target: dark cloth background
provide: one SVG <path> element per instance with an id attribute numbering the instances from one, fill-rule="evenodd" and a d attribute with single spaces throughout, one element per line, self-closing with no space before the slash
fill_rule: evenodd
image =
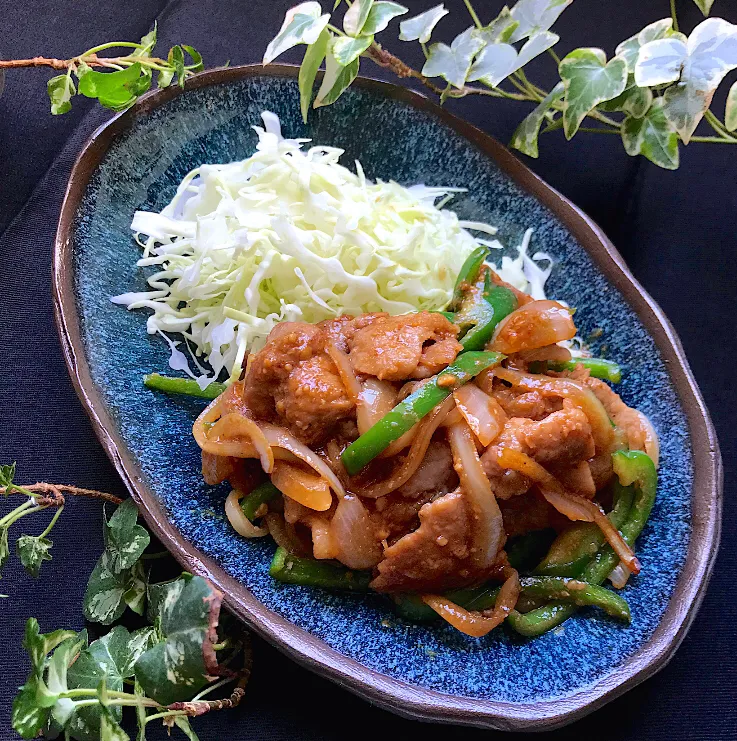
<path id="1" fill-rule="evenodd" d="M 737 146 L 695 144 L 682 152 L 681 170 L 672 173 L 626 155 L 616 137 L 581 134 L 568 144 L 559 131 L 541 139 L 541 157 L 530 167 L 599 221 L 638 277 L 676 326 L 718 429 L 726 471 L 723 544 L 703 607 L 675 659 L 659 674 L 579 723 L 552 734 L 555 739 L 737 739 L 737 606 L 734 589 L 737 573 L 734 423 L 737 403 L 732 376 L 736 354 L 734 248 L 737 219 Z M 8 74 L 5 94 L 0 100 L 0 462 L 18 461 L 19 481 L 51 480 L 124 493 L 121 483 L 97 441 L 68 379 L 53 323 L 49 280 L 52 245 L 63 189 L 72 163 L 88 135 L 111 115 L 84 99 L 75 99 L 72 113 L 52 118 L 45 93 L 48 70 L 20 70 Z M 132 0 L 96 3 L 0 0 L 0 57 L 71 56 L 104 41 L 138 39 L 157 18 L 162 48 L 182 41 L 201 50 L 208 66 L 257 62 L 292 1 L 216 0 Z M 350 737 L 492 738 L 501 734 L 409 722 L 374 707 L 294 664 L 259 639 L 255 639 L 255 664 L 245 701 L 239 709 L 198 719 L 195 725 L 203 741 L 226 739 L 342 739 Z M 11 700 L 29 668 L 20 642 L 26 617 L 37 616 L 44 632 L 61 627 L 82 628 L 81 601 L 86 581 L 102 546 L 100 504 L 75 499 L 54 531 L 54 558 L 37 581 L 23 574 L 16 560 L 6 567 L 0 591 L 10 597 L 0 601 L 0 738 L 15 738 L 8 725 Z M 578 46 L 601 46 L 611 55 L 616 43 L 669 12 L 667 0 L 577 1 L 562 17 L 555 29 L 562 37 L 559 53 Z M 451 102 L 452 110 L 506 143 L 526 106 L 480 98 Z M 438 33 L 447 39 L 470 24 L 460 0 L 453 0 Z M 701 18 L 693 1 L 677 0 L 684 27 L 688 30 Z M 403 44 L 385 33 L 388 47 L 417 63 L 414 44 Z M 484 19 L 497 13 L 502 1 L 477 0 L 476 8 Z M 716 0 L 714 12 L 737 22 L 734 2 Z M 362 73 L 385 78 L 382 71 L 365 61 Z M 430 2 L 406 2 L 416 12 L 430 6 Z M 153 730 L 149 738 L 164 738 L 163 731 Z M 542 80 L 549 60 L 540 63 Z"/>

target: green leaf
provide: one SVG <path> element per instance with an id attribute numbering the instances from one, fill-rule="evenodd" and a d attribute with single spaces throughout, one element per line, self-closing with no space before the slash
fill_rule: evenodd
<path id="1" fill-rule="evenodd" d="M 188 717 L 184 716 L 174 716 L 174 724 L 185 734 L 190 741 L 199 741 L 198 736 L 192 728 Z"/>
<path id="2" fill-rule="evenodd" d="M 648 25 L 637 34 L 620 43 L 616 48 L 616 55 L 622 57 L 626 60 L 629 74 L 633 74 L 638 60 L 640 48 L 644 45 L 651 41 L 665 38 L 674 37 L 681 38 L 685 41 L 685 36 L 674 31 L 672 27 L 673 23 L 672 18 L 665 18 Z"/>
<path id="3" fill-rule="evenodd" d="M 538 146 L 538 139 L 541 126 L 553 103 L 561 99 L 564 93 L 563 83 L 559 82 L 543 100 L 521 123 L 515 131 L 510 142 L 510 146 L 534 158 L 539 157 Z"/>
<path id="4" fill-rule="evenodd" d="M 157 82 L 158 88 L 164 88 L 168 87 L 171 83 L 173 79 L 175 70 L 171 69 L 165 69 L 158 72 Z"/>
<path id="5" fill-rule="evenodd" d="M 111 553 L 106 550 L 99 558 L 90 576 L 84 598 L 83 605 L 84 617 L 91 621 L 98 622 L 104 625 L 109 625 L 122 615 L 126 606 L 125 595 L 129 588 L 130 576 L 129 571 L 115 572 L 111 565 Z"/>
<path id="6" fill-rule="evenodd" d="M 124 626 L 116 626 L 108 634 L 93 642 L 80 653 L 76 661 L 68 668 L 67 678 L 70 689 L 84 688 L 91 689 L 98 688 L 104 681 L 104 688 L 116 691 L 122 691 L 124 678 L 131 663 L 130 648 L 131 635 Z M 108 710 L 116 724 L 122 717 L 122 710 L 120 706 L 112 706 L 106 709 L 101 704 L 77 708 L 69 723 L 69 729 L 73 737 L 83 741 L 96 741 L 100 736 L 104 711 Z"/>
<path id="7" fill-rule="evenodd" d="M 332 53 L 338 63 L 342 66 L 346 66 L 356 59 L 369 47 L 373 40 L 373 36 L 361 36 L 357 38 L 347 37 L 337 37 L 332 46 Z"/>
<path id="8" fill-rule="evenodd" d="M 326 69 L 314 103 L 314 109 L 334 103 L 350 85 L 358 74 L 360 61 L 358 57 L 349 64 L 344 66 L 339 64 L 333 53 L 333 46 L 336 39 L 331 39 L 326 57 Z"/>
<path id="9" fill-rule="evenodd" d="M 367 19 L 372 6 L 375 0 L 354 0 L 344 15 L 343 24 L 344 31 L 350 36 L 356 37 L 360 34 Z"/>
<path id="10" fill-rule="evenodd" d="M 78 92 L 87 97 L 96 99 L 105 107 L 114 110 L 123 110 L 131 105 L 135 100 L 136 96 L 132 94 L 129 86 L 135 84 L 142 72 L 141 63 L 136 63 L 125 69 L 113 72 L 104 73 L 93 70 L 84 71 L 79 80 Z"/>
<path id="11" fill-rule="evenodd" d="M 614 98 L 623 92 L 627 83 L 627 65 L 623 58 L 615 57 L 607 64 L 605 54 L 601 49 L 589 48 L 582 48 L 569 53 L 560 63 L 559 72 L 565 87 L 563 122 L 566 139 L 571 139 L 588 113 L 600 103 Z"/>
<path id="12" fill-rule="evenodd" d="M 498 16 L 491 23 L 484 27 L 476 30 L 475 34 L 487 44 L 507 43 L 519 26 L 519 22 L 513 18 L 508 7 L 504 6 Z"/>
<path id="13" fill-rule="evenodd" d="M 610 112 L 624 112 L 636 118 L 641 118 L 649 109 L 653 100 L 653 95 L 651 90 L 646 87 L 638 87 L 631 75 L 627 87 L 620 95 L 613 99 L 602 103 L 598 106 L 599 110 Z"/>
<path id="14" fill-rule="evenodd" d="M 428 77 L 442 77 L 449 83 L 458 88 L 462 88 L 466 81 L 474 57 L 484 45 L 483 41 L 474 35 L 474 28 L 468 28 L 453 40 L 450 47 L 443 43 L 435 43 L 430 48 L 428 57 L 421 72 Z"/>
<path id="15" fill-rule="evenodd" d="M 8 538 L 8 528 L 3 526 L 0 530 L 0 571 L 8 559 L 10 554 Z"/>
<path id="16" fill-rule="evenodd" d="M 33 669 L 40 677 L 45 667 L 45 661 L 48 654 L 64 641 L 77 635 L 74 631 L 66 630 L 57 630 L 47 634 L 41 634 L 38 622 L 36 618 L 29 618 L 26 623 L 22 645 L 30 656 Z"/>
<path id="17" fill-rule="evenodd" d="M 135 663 L 142 654 L 158 642 L 158 636 L 154 627 L 150 626 L 146 626 L 131 633 L 129 638 L 127 650 L 127 660 L 119 667 L 120 673 L 123 678 L 134 677 L 134 667 Z"/>
<path id="18" fill-rule="evenodd" d="M 622 137 L 625 149 L 630 156 L 641 154 L 655 164 L 663 168 L 673 170 L 679 167 L 678 136 L 664 115 L 662 98 L 656 98 L 646 115 L 641 118 L 627 117 L 622 126 Z"/>
<path id="19" fill-rule="evenodd" d="M 737 26 L 718 18 L 709 18 L 698 25 L 689 36 L 686 46 L 686 53 L 679 83 L 666 89 L 664 96 L 664 114 L 676 130 L 684 143 L 688 143 L 695 130 L 709 106 L 715 91 L 727 73 L 737 67 Z"/>
<path id="20" fill-rule="evenodd" d="M 729 131 L 733 131 L 737 130 L 737 82 L 731 86 L 727 98 L 725 112 L 725 126 Z M 0 555 L 0 567 L 2 564 L 2 560 Z"/>
<path id="21" fill-rule="evenodd" d="M 300 69 L 298 81 L 300 94 L 300 105 L 303 121 L 307 123 L 308 112 L 312 96 L 313 88 L 317 72 L 325 57 L 331 36 L 329 32 L 325 29 L 321 33 L 317 40 L 312 44 L 307 47 Z"/>
<path id="22" fill-rule="evenodd" d="M 163 640 L 142 654 L 135 664 L 135 676 L 148 696 L 165 705 L 188 699 L 207 684 L 214 667 L 206 666 L 205 657 L 212 654 L 212 638 L 218 621 L 220 602 L 219 596 L 203 578 L 186 575 L 167 585 L 165 596 L 158 604 L 159 610 L 158 625 Z"/>
<path id="23" fill-rule="evenodd" d="M 319 2 L 304 2 L 288 10 L 281 28 L 278 34 L 268 45 L 263 59 L 263 64 L 268 64 L 287 50 L 299 44 L 313 44 L 327 25 L 330 18 L 329 14 L 321 15 L 322 11 Z"/>
<path id="24" fill-rule="evenodd" d="M 146 529 L 137 524 L 138 510 L 133 499 L 126 499 L 119 506 L 106 524 L 106 549 L 110 555 L 110 567 L 115 573 L 131 568 L 139 559 L 150 542 L 150 536 Z"/>
<path id="25" fill-rule="evenodd" d="M 142 48 L 134 50 L 133 54 L 136 56 L 150 57 L 157 42 L 157 22 L 154 20 L 154 26 L 152 30 L 141 38 L 140 43 Z"/>
<path id="26" fill-rule="evenodd" d="M 418 15 L 401 22 L 399 39 L 405 41 L 419 40 L 422 44 L 429 42 L 433 29 L 440 19 L 449 13 L 442 3 Z"/>
<path id="27" fill-rule="evenodd" d="M 150 69 L 144 68 L 140 77 L 136 80 L 128 84 L 127 86 L 132 95 L 137 98 L 138 97 L 150 89 L 152 82 L 152 73 Z"/>
<path id="28" fill-rule="evenodd" d="M 13 700 L 11 718 L 12 728 L 25 739 L 32 739 L 38 736 L 46 725 L 50 714 L 50 709 L 39 706 L 36 701 L 37 689 L 41 680 L 36 674 L 32 674 L 21 688 Z"/>
<path id="29" fill-rule="evenodd" d="M 12 486 L 14 480 L 16 468 L 16 462 L 8 465 L 0 465 L 0 486 L 4 487 L 8 487 Z M 6 496 L 10 492 L 5 492 Z"/>
<path id="30" fill-rule="evenodd" d="M 185 79 L 184 58 L 184 53 L 182 47 L 178 45 L 176 45 L 170 49 L 167 59 L 169 65 L 173 68 L 175 76 L 180 87 L 184 86 Z"/>
<path id="31" fill-rule="evenodd" d="M 100 710 L 100 733 L 99 737 L 100 741 L 130 741 L 129 737 L 121 727 L 114 716 L 111 708 L 103 706 Z"/>
<path id="32" fill-rule="evenodd" d="M 560 39 L 557 35 L 547 31 L 542 31 L 529 38 L 518 53 L 512 45 L 503 43 L 496 43 L 485 46 L 474 62 L 467 79 L 471 81 L 480 80 L 494 88 L 507 77 L 525 65 L 534 58 L 553 46 Z"/>
<path id="33" fill-rule="evenodd" d="M 80 651 L 87 647 L 87 634 L 85 630 L 77 635 L 67 639 L 55 649 L 48 664 L 46 684 L 50 692 L 58 695 L 68 690 L 68 668 L 73 663 Z M 73 701 L 68 698 L 59 698 L 51 709 L 51 717 L 62 729 L 65 725 L 74 711 Z"/>
<path id="34" fill-rule="evenodd" d="M 546 31 L 553 25 L 560 15 L 574 0 L 519 0 L 511 11 L 511 16 L 519 24 L 509 39 L 512 43 L 516 42 L 541 31 Z"/>
<path id="35" fill-rule="evenodd" d="M 49 552 L 52 546 L 52 541 L 44 537 L 40 537 L 25 535 L 21 535 L 18 539 L 16 543 L 17 552 L 22 564 L 28 573 L 37 578 L 43 561 L 49 561 L 53 559 Z"/>
<path id="36" fill-rule="evenodd" d="M 191 57 L 193 65 L 190 71 L 193 72 L 199 72 L 204 70 L 203 60 L 201 55 L 194 47 L 187 45 L 182 44 L 182 49 Z"/>
<path id="37" fill-rule="evenodd" d="M 694 0 L 695 3 L 699 9 L 700 9 L 704 16 L 708 16 L 710 12 L 712 6 L 715 0 Z"/>
<path id="38" fill-rule="evenodd" d="M 72 109 L 71 99 L 76 93 L 76 89 L 72 80 L 68 75 L 64 74 L 49 79 L 47 83 L 47 91 L 51 104 L 51 111 L 52 115 L 61 115 Z"/>
<path id="39" fill-rule="evenodd" d="M 638 85 L 642 87 L 654 86 L 673 82 L 680 77 L 683 64 L 687 54 L 687 44 L 678 37 L 670 37 L 649 42 L 640 48 L 635 70 L 635 79 Z"/>
<path id="40" fill-rule="evenodd" d="M 408 8 L 394 2 L 390 2 L 383 0 L 377 0 L 371 7 L 370 11 L 361 31 L 362 35 L 373 35 L 386 29 L 392 19 L 408 12 Z"/>
<path id="41" fill-rule="evenodd" d="M 125 603 L 131 610 L 137 614 L 142 615 L 144 611 L 146 593 L 147 581 L 142 562 L 137 562 L 131 570 L 130 577 L 126 585 L 126 589 L 123 595 L 123 599 Z"/>

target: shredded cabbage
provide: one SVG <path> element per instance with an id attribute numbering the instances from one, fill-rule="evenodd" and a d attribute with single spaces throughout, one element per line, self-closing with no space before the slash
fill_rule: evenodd
<path id="1" fill-rule="evenodd" d="M 170 366 L 197 379 L 202 388 L 225 372 L 237 378 L 246 352 L 259 349 L 276 323 L 289 319 L 315 322 L 347 314 L 381 311 L 393 314 L 442 309 L 449 303 L 458 269 L 478 243 L 501 249 L 499 241 L 485 238 L 497 231 L 492 225 L 461 221 L 453 211 L 439 209 L 460 189 L 416 185 L 406 189 L 394 182 L 368 181 L 358 160 L 355 174 L 337 162 L 344 150 L 328 146 L 301 147 L 310 140 L 282 138 L 279 120 L 273 113 L 263 112 L 264 128 L 253 126 L 259 138 L 255 154 L 241 162 L 197 167 L 183 179 L 173 200 L 159 213 L 136 211 L 131 226 L 144 253 L 137 266 L 156 266 L 160 269 L 148 279 L 150 290 L 119 295 L 110 300 L 131 309 L 151 308 L 146 331 L 164 335 L 172 352 Z M 504 257 L 498 271 L 503 279 L 541 299 L 552 262 L 544 253 L 527 256 L 531 233 L 528 229 L 515 260 Z M 177 342 L 165 335 L 180 333 L 199 375 L 194 373 Z M 210 373 L 196 359 L 204 357 L 210 365 Z M 537 264 L 541 259 L 549 262 L 544 270 Z M 468 230 L 485 235 L 474 237 Z"/>

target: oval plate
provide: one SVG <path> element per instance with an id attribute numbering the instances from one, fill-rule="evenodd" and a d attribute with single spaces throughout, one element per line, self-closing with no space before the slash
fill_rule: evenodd
<path id="1" fill-rule="evenodd" d="M 595 224 L 492 139 L 411 91 L 361 78 L 335 105 L 312 112 L 306 127 L 299 116 L 296 68 L 253 66 L 214 71 L 190 79 L 184 92 L 174 87 L 152 93 L 96 131 L 73 168 L 61 215 L 55 248 L 54 285 L 57 322 L 71 377 L 101 441 L 152 529 L 186 569 L 209 578 L 224 594 L 227 605 L 253 629 L 296 660 L 379 705 L 412 718 L 513 730 L 552 728 L 575 720 L 662 668 L 681 642 L 702 598 L 718 545 L 721 510 L 721 463 L 714 431 L 677 337 L 660 310 L 635 281 L 612 245 Z M 189 432 L 201 402 L 149 393 L 141 385 L 142 374 L 167 368 L 168 350 L 162 338 L 145 334 L 145 312 L 128 312 L 108 301 L 111 295 L 143 288 L 145 274 L 134 265 L 140 253 L 128 229 L 135 209 L 159 210 L 169 201 L 182 177 L 199 163 L 236 161 L 252 154 L 256 139 L 251 127 L 265 108 L 278 113 L 286 135 L 346 148 L 345 163 L 360 159 L 369 177 L 468 188 L 451 206 L 463 217 L 499 223 L 502 243 L 516 245 L 526 227 L 534 227 L 533 249 L 548 251 L 557 261 L 548 285 L 551 295 L 577 306 L 582 336 L 601 328 L 594 350 L 606 343 L 610 356 L 624 362 L 625 379 L 619 388 L 625 400 L 650 415 L 662 439 L 662 465 L 657 505 L 637 547 L 644 569 L 623 592 L 632 609 L 633 623 L 626 628 L 596 613 L 582 611 L 555 632 L 527 642 L 500 630 L 478 641 L 444 627 L 403 624 L 380 596 L 344 595 L 274 583 L 267 573 L 273 544 L 238 538 L 223 516 L 224 489 L 204 486 L 199 471 L 199 452 Z"/>

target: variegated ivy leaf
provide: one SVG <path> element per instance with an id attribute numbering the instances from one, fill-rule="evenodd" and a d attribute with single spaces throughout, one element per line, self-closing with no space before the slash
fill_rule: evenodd
<path id="1" fill-rule="evenodd" d="M 504 6 L 498 16 L 488 25 L 476 31 L 476 35 L 488 44 L 503 43 L 508 43 L 512 35 L 520 25 L 518 21 L 513 18 L 508 7 Z"/>
<path id="2" fill-rule="evenodd" d="M 695 3 L 702 12 L 704 16 L 708 16 L 710 12 L 712 6 L 715 0 L 694 0 Z"/>
<path id="3" fill-rule="evenodd" d="M 518 53 L 512 45 L 503 43 L 491 44 L 485 46 L 474 62 L 468 77 L 469 81 L 480 80 L 495 88 L 501 81 L 558 42 L 559 38 L 556 34 L 546 31 L 542 31 L 529 38 Z"/>
<path id="4" fill-rule="evenodd" d="M 337 39 L 333 38 L 329 43 L 326 58 L 326 68 L 321 85 L 317 94 L 313 107 L 317 108 L 334 103 L 350 85 L 358 74 L 360 61 L 358 57 L 346 65 L 341 65 L 336 58 L 334 52 L 334 46 Z"/>
<path id="5" fill-rule="evenodd" d="M 392 19 L 408 12 L 409 9 L 397 3 L 380 0 L 373 4 L 361 32 L 364 35 L 372 35 L 385 30 Z"/>
<path id="6" fill-rule="evenodd" d="M 510 146 L 532 157 L 537 158 L 539 154 L 538 147 L 538 139 L 541 126 L 553 104 L 562 98 L 564 93 L 564 84 L 560 81 L 539 104 L 521 123 L 515 131 L 510 142 Z"/>
<path id="7" fill-rule="evenodd" d="M 604 102 L 599 105 L 599 110 L 610 112 L 623 112 L 636 118 L 641 118 L 648 111 L 653 100 L 653 94 L 650 88 L 637 86 L 632 75 L 628 80 L 627 86 L 623 92 L 614 99 Z"/>
<path id="8" fill-rule="evenodd" d="M 665 18 L 648 25 L 638 33 L 622 42 L 616 48 L 615 54 L 624 58 L 627 62 L 628 70 L 630 74 L 634 73 L 639 54 L 640 48 L 649 42 L 660 39 L 674 37 L 679 38 L 685 42 L 686 36 L 673 30 L 673 22 L 672 18 Z"/>
<path id="9" fill-rule="evenodd" d="M 303 120 L 306 124 L 313 88 L 317 72 L 322 62 L 325 58 L 329 41 L 331 37 L 330 32 L 325 28 L 316 41 L 307 47 L 300 69 L 298 81 L 300 93 L 300 104 Z"/>
<path id="10" fill-rule="evenodd" d="M 628 116 L 622 124 L 622 137 L 625 150 L 629 155 L 634 156 L 641 154 L 655 164 L 663 168 L 674 170 L 679 167 L 678 136 L 664 115 L 662 98 L 656 98 L 644 117 L 638 118 Z"/>
<path id="11" fill-rule="evenodd" d="M 684 144 L 688 142 L 709 106 L 714 93 L 726 74 L 737 67 L 737 26 L 717 18 L 711 18 L 704 21 L 695 28 L 689 37 L 686 46 L 686 53 L 679 83 L 670 87 L 665 91 L 663 111 L 680 136 Z"/>
<path id="12" fill-rule="evenodd" d="M 513 43 L 539 32 L 548 30 L 555 22 L 563 11 L 571 4 L 574 0 L 519 0 L 511 11 L 511 17 L 519 23 L 509 40 Z"/>
<path id="13" fill-rule="evenodd" d="M 624 59 L 616 56 L 607 63 L 605 54 L 600 48 L 582 48 L 569 53 L 560 63 L 559 72 L 565 87 L 563 122 L 566 139 L 572 139 L 586 115 L 600 103 L 615 98 L 623 92 L 627 83 L 627 66 Z"/>
<path id="14" fill-rule="evenodd" d="M 731 87 L 727 97 L 725 112 L 725 125 L 729 131 L 733 131 L 737 130 L 737 81 Z"/>
<path id="15" fill-rule="evenodd" d="M 319 2 L 304 2 L 288 10 L 281 28 L 278 34 L 268 45 L 263 59 L 263 64 L 267 64 L 289 49 L 299 44 L 313 44 L 327 25 L 330 18 L 330 14 L 323 14 Z"/>
<path id="16" fill-rule="evenodd" d="M 485 43 L 474 34 L 474 28 L 471 27 L 456 37 L 452 42 L 450 47 L 442 43 L 436 43 L 431 46 L 429 55 L 423 67 L 422 72 L 426 77 L 442 77 L 449 83 L 458 88 L 463 88 L 474 57 Z"/>
<path id="17" fill-rule="evenodd" d="M 357 36 L 361 33 L 370 11 L 375 0 L 354 0 L 344 15 L 343 26 L 345 32 L 350 36 Z"/>
<path id="18" fill-rule="evenodd" d="M 332 53 L 336 61 L 342 66 L 346 66 L 352 62 L 369 47 L 373 40 L 373 36 L 362 36 L 355 38 L 348 36 L 335 38 L 332 47 Z"/>
<path id="19" fill-rule="evenodd" d="M 422 43 L 427 43 L 430 39 L 433 30 L 435 26 L 443 16 L 447 15 L 449 11 L 444 8 L 442 3 L 418 15 L 401 22 L 399 40 L 408 41 L 418 40 Z"/>
<path id="20" fill-rule="evenodd" d="M 635 68 L 635 79 L 638 85 L 642 87 L 654 86 L 669 83 L 677 80 L 680 76 L 683 63 L 687 54 L 687 44 L 679 38 L 665 38 L 649 42 L 641 47 Z"/>

